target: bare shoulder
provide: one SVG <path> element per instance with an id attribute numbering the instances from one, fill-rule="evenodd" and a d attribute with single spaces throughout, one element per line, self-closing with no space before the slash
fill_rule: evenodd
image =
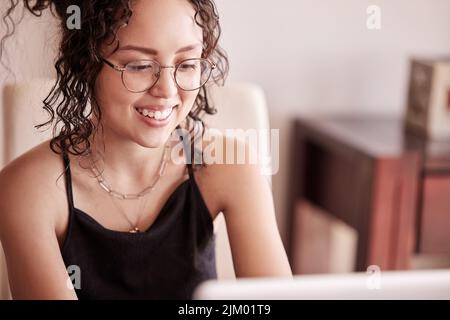
<path id="1" fill-rule="evenodd" d="M 223 144 L 219 142 L 212 146 L 203 150 L 207 159 L 209 151 L 214 149 L 222 152 L 224 161 L 212 164 L 206 167 L 200 177 L 206 181 L 212 199 L 224 214 L 233 260 L 235 272 L 238 277 L 245 277 L 264 276 L 268 277 L 277 276 L 290 277 L 292 274 L 284 247 L 278 230 L 271 188 L 268 180 L 259 164 L 257 159 L 251 159 L 250 154 L 257 151 L 244 140 L 239 138 L 216 135 L 218 141 L 222 140 Z"/>
<path id="2" fill-rule="evenodd" d="M 51 222 L 55 222 L 55 215 L 63 201 L 64 190 L 64 177 L 60 175 L 63 173 L 64 167 L 60 156 L 51 151 L 48 140 L 25 153 L 4 167 L 0 172 L 0 221 L 5 219 L 33 221 L 33 218 L 37 218 Z"/>
<path id="3" fill-rule="evenodd" d="M 251 159 L 250 154 L 256 151 L 246 142 L 235 137 L 225 135 L 217 131 L 209 131 L 203 143 L 203 160 L 208 165 L 197 172 L 196 178 L 203 194 L 204 192 L 206 200 L 211 199 L 212 206 L 216 211 L 225 213 L 236 204 L 242 203 L 243 199 L 239 199 L 245 194 L 241 190 L 248 190 L 253 185 L 261 186 L 265 188 L 266 194 L 270 194 L 270 186 L 267 179 L 261 173 L 261 168 L 256 162 Z M 247 199 L 251 201 L 254 199 Z"/>
<path id="4" fill-rule="evenodd" d="M 63 180 L 57 185 L 58 176 L 63 172 L 63 165 L 59 156 L 51 151 L 47 141 L 27 152 L 6 166 L 0 173 L 0 238 L 4 250 L 7 263 L 9 280 L 12 294 L 14 299 L 75 299 L 76 295 L 73 290 L 67 286 L 67 272 L 61 254 L 56 229 L 58 213 L 62 202 L 64 190 L 60 185 L 64 185 Z"/>

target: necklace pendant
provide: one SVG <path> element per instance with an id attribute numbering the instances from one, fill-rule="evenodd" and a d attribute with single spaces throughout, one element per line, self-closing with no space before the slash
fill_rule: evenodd
<path id="1" fill-rule="evenodd" d="M 138 227 L 135 227 L 128 232 L 132 233 L 139 233 L 140 231 Z"/>

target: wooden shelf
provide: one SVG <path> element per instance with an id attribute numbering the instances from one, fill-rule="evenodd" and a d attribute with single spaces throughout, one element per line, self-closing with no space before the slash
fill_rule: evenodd
<path id="1" fill-rule="evenodd" d="M 416 253 L 450 253 L 450 141 L 431 141 L 405 130 L 403 120 L 398 118 L 372 118 L 337 117 L 333 118 L 321 118 L 299 119 L 295 120 L 292 141 L 290 215 L 288 219 L 291 243 L 289 251 L 291 263 L 295 264 L 292 258 L 295 254 L 292 242 L 297 231 L 293 226 L 297 204 L 302 201 L 308 201 L 330 215 L 346 223 L 357 231 L 358 239 L 355 267 L 355 271 L 365 271 L 369 265 L 379 265 L 383 270 L 410 269 L 412 255 Z"/>

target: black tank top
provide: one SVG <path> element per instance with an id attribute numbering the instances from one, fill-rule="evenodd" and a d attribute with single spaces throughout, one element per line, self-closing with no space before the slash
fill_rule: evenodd
<path id="1" fill-rule="evenodd" d="M 67 154 L 63 153 L 66 187 L 69 209 L 69 221 L 67 233 L 61 252 L 65 264 L 71 276 L 75 277 L 78 269 L 80 282 L 74 281 L 75 291 L 79 299 L 191 299 L 195 287 L 205 280 L 217 278 L 215 258 L 215 240 L 211 216 L 194 178 L 192 165 L 188 163 L 189 179 L 180 184 L 167 200 L 154 222 L 148 230 L 138 233 L 121 232 L 105 228 L 88 214 L 76 208 L 73 202 L 70 163 Z"/>

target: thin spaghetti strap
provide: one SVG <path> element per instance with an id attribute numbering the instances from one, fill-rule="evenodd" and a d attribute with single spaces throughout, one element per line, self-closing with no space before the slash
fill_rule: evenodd
<path id="1" fill-rule="evenodd" d="M 64 164 L 65 181 L 67 197 L 69 206 L 70 212 L 73 210 L 74 206 L 73 200 L 72 183 L 71 179 L 70 162 L 69 158 L 66 151 L 63 148 L 62 152 Z"/>
<path id="2" fill-rule="evenodd" d="M 193 172 L 192 160 L 191 151 L 192 153 L 191 145 L 187 142 L 189 142 L 189 140 L 183 139 L 183 145 L 186 158 L 186 165 L 188 170 L 189 176 L 189 178 L 193 181 L 194 177 Z"/>
<path id="3" fill-rule="evenodd" d="M 191 163 L 187 163 L 187 167 L 189 175 L 189 178 L 194 182 L 195 182 L 194 178 L 192 165 Z"/>
<path id="4" fill-rule="evenodd" d="M 190 143 L 189 145 L 190 139 L 185 139 L 185 135 L 181 134 L 180 133 L 179 138 L 183 145 L 184 154 L 185 154 L 186 167 L 187 167 L 190 180 L 193 181 L 194 177 L 193 173 L 192 160 L 191 153 L 192 149 Z M 179 124 L 176 128 L 177 130 L 181 130 L 181 128 Z"/>

